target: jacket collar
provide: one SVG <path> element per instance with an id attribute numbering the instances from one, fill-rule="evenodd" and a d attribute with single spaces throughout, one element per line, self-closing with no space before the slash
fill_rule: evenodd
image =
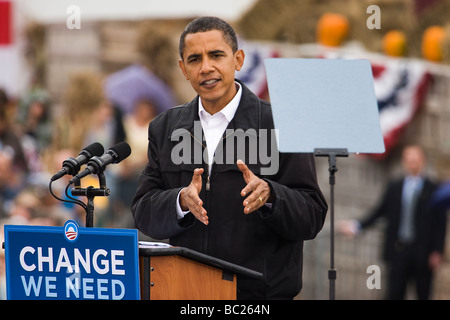
<path id="1" fill-rule="evenodd" d="M 244 131 L 251 128 L 257 130 L 260 128 L 260 111 L 259 104 L 260 102 L 257 96 L 250 91 L 240 80 L 236 80 L 241 86 L 242 90 L 242 96 L 239 105 L 233 118 L 226 129 L 243 129 Z M 174 123 L 171 132 L 178 129 L 185 129 L 191 132 L 194 130 L 194 121 L 200 121 L 198 113 L 199 104 L 198 102 L 199 96 L 196 96 L 192 101 L 182 106 L 183 110 L 178 118 Z"/>

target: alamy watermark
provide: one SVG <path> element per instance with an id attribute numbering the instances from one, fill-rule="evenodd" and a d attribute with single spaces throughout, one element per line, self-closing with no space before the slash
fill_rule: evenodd
<path id="1" fill-rule="evenodd" d="M 66 27 L 71 30 L 77 29 L 81 29 L 81 8 L 77 5 L 69 5 L 66 10 L 68 16 L 66 20 Z M 366 8 L 366 13 L 370 15 L 366 21 L 367 28 L 371 30 L 376 29 L 381 29 L 381 8 L 377 5 L 371 5 Z"/>
<path id="2" fill-rule="evenodd" d="M 381 289 L 381 270 L 379 266 L 377 265 L 369 265 L 366 270 L 366 274 L 371 274 L 366 281 L 366 285 L 369 290 L 377 289 Z"/>
<path id="3" fill-rule="evenodd" d="M 381 29 L 381 10 L 379 6 L 375 5 L 371 5 L 367 7 L 366 12 L 367 14 L 371 14 L 366 21 L 366 24 L 367 28 L 371 30 L 376 29 Z"/>
<path id="4" fill-rule="evenodd" d="M 200 121 L 194 121 L 194 135 L 189 130 L 182 128 L 177 129 L 172 132 L 171 141 L 179 142 L 173 148 L 171 152 L 171 159 L 173 163 L 177 165 L 184 164 L 202 164 L 203 162 L 221 164 L 235 164 L 236 160 L 240 159 L 247 164 L 261 164 L 261 175 L 273 175 L 277 173 L 279 168 L 279 154 L 277 146 L 277 133 L 278 129 L 261 129 L 257 130 L 251 128 L 244 131 L 243 129 L 226 129 L 224 137 L 219 142 L 215 152 L 213 161 L 209 161 L 207 148 L 205 146 L 202 128 Z"/>
<path id="5" fill-rule="evenodd" d="M 81 29 L 81 10 L 79 6 L 75 5 L 69 5 L 66 10 L 66 13 L 69 15 L 66 20 L 66 27 L 71 30 L 77 29 Z"/>

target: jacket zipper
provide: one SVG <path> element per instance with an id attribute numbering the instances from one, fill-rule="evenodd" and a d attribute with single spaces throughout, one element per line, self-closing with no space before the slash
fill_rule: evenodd
<path id="1" fill-rule="evenodd" d="M 210 191 L 210 178 L 209 174 L 207 174 L 206 189 L 206 191 Z M 209 167 L 208 170 L 209 172 Z"/>
<path id="2" fill-rule="evenodd" d="M 209 169 L 209 165 L 210 164 L 206 163 L 206 173 L 207 179 L 205 189 L 206 187 L 206 191 L 210 191 L 210 180 Z M 200 141 L 190 132 L 189 131 L 190 136 L 205 149 L 203 151 L 207 149 L 207 146 Z"/>
<path id="3" fill-rule="evenodd" d="M 205 167 L 206 175 L 206 180 L 205 187 L 207 198 L 208 207 L 206 208 L 207 212 L 209 212 L 210 200 L 210 182 L 209 165 L 207 161 L 205 163 L 206 169 Z M 204 254 L 208 254 L 208 233 L 209 228 L 205 228 L 204 234 L 203 249 Z M 207 146 L 200 141 L 190 132 L 191 137 L 196 141 L 196 142 L 201 144 L 203 148 L 203 152 L 207 151 Z"/>
<path id="4" fill-rule="evenodd" d="M 206 208 L 209 213 L 210 205 L 210 183 L 211 185 L 210 177 L 209 168 L 210 170 L 209 159 L 207 159 L 208 161 L 205 162 L 206 168 L 206 179 L 205 188 L 208 200 L 208 208 Z M 204 251 L 207 255 L 208 253 L 208 228 L 206 228 L 205 231 L 205 237 L 203 245 L 204 245 Z M 203 151 L 207 150 L 207 146 L 200 141 L 190 132 L 189 132 L 191 137 L 204 148 Z M 228 137 L 229 135 L 233 133 L 234 132 L 232 132 L 222 137 L 221 141 L 222 141 Z M 211 165 L 211 170 L 212 168 L 212 163 Z"/>

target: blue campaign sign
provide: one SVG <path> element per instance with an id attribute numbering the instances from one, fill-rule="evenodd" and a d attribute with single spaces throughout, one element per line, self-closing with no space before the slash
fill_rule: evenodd
<path id="1" fill-rule="evenodd" d="M 51 299 L 66 300 L 81 299 L 130 300 L 139 299 L 138 242 L 137 230 L 129 229 L 80 228 L 74 221 L 69 220 L 61 227 L 27 226 L 8 225 L 4 226 L 5 236 L 5 250 L 7 298 L 17 300 L 40 299 Z"/>

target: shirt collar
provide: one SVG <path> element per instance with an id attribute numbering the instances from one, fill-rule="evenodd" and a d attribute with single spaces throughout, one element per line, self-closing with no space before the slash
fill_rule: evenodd
<path id="1" fill-rule="evenodd" d="M 405 181 L 404 182 L 405 184 L 409 184 L 413 186 L 417 189 L 418 188 L 422 188 L 424 181 L 424 177 L 420 175 L 416 176 L 409 175 L 405 177 Z"/>
<path id="2" fill-rule="evenodd" d="M 217 113 L 220 113 L 225 116 L 225 117 L 229 123 L 233 118 L 238 107 L 241 99 L 242 94 L 242 90 L 241 85 L 237 82 L 235 82 L 236 86 L 238 87 L 237 92 L 233 99 L 221 110 Z M 204 108 L 200 96 L 199 99 L 199 107 L 198 111 L 199 117 L 204 120 L 206 115 L 210 115 Z"/>
<path id="3" fill-rule="evenodd" d="M 423 181 L 423 176 L 419 175 L 413 176 L 415 175 L 407 175 L 405 178 L 406 180 L 411 181 L 420 182 L 418 181 Z"/>

